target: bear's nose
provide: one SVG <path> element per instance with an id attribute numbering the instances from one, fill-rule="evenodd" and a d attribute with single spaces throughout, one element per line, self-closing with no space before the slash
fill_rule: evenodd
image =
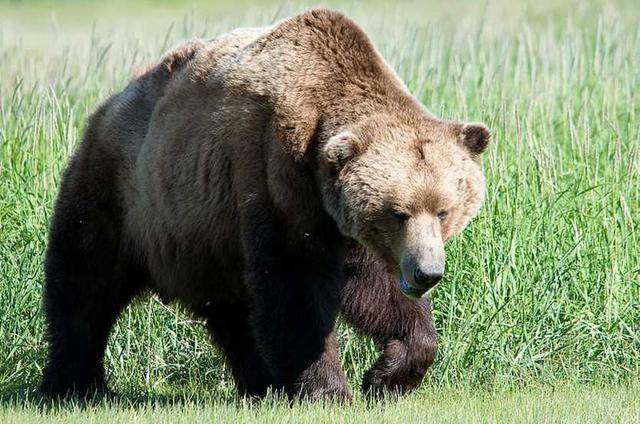
<path id="1" fill-rule="evenodd" d="M 419 268 L 414 268 L 414 283 L 421 289 L 428 290 L 434 287 L 442 278 L 442 272 L 434 272 L 424 271 Z"/>

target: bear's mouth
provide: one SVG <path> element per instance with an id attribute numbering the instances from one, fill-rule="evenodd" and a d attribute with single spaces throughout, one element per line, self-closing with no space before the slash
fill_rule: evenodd
<path id="1" fill-rule="evenodd" d="M 422 297 L 428 290 L 413 288 L 400 272 L 400 289 L 403 294 L 408 297 L 412 299 L 418 299 Z"/>

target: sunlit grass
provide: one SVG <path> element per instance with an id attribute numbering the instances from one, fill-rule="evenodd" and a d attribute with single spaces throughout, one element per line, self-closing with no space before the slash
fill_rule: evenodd
<path id="1" fill-rule="evenodd" d="M 507 391 L 440 390 L 381 401 L 369 401 L 358 399 L 348 406 L 320 403 L 296 403 L 292 405 L 282 398 L 272 397 L 258 403 L 241 400 L 231 400 L 203 393 L 165 396 L 153 395 L 145 398 L 127 397 L 84 403 L 75 401 L 55 402 L 20 398 L 5 401 L 0 407 L 0 422 L 38 423 L 44 420 L 58 422 L 154 422 L 222 422 L 227 423 L 248 422 L 271 423 L 293 422 L 298 423 L 374 422 L 395 423 L 422 422 L 490 422 L 511 423 L 569 422 L 573 423 L 614 422 L 632 423 L 640 421 L 639 396 L 637 390 L 628 387 L 594 388 L 564 386 L 553 390 L 548 388 L 517 392 Z"/>

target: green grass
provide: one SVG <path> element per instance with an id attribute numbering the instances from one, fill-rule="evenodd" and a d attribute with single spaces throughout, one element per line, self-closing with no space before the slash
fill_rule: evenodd
<path id="1" fill-rule="evenodd" d="M 252 407 L 235 401 L 233 385 L 218 353 L 211 346 L 201 326 L 180 310 L 150 298 L 125 310 L 111 338 L 106 357 L 109 383 L 123 398 L 92 407 L 42 405 L 32 396 L 45 356 L 40 298 L 47 225 L 61 170 L 80 137 L 88 113 L 110 93 L 121 88 L 137 67 L 155 61 L 166 48 L 192 37 L 210 37 L 238 26 L 261 25 L 303 9 L 301 5 L 200 2 L 139 2 L 132 6 L 116 0 L 88 6 L 81 2 L 0 2 L 0 421 L 47 418 L 68 419 L 170 420 L 178 416 L 199 419 L 329 420 L 358 418 L 403 421 L 429 417 L 442 420 L 560 420 L 569 416 L 619 421 L 637 421 L 640 389 L 640 9 L 633 1 L 589 2 L 543 0 L 516 4 L 506 1 L 409 2 L 397 7 L 374 4 L 328 2 L 353 16 L 369 32 L 378 48 L 427 107 L 443 117 L 487 122 L 495 137 L 484 163 L 489 182 L 486 205 L 477 220 L 448 247 L 447 278 L 433 293 L 436 323 L 441 340 L 438 358 L 418 393 L 400 401 L 366 406 L 360 398 L 352 407 L 317 405 L 288 407 L 277 400 Z M 371 341 L 357 338 L 344 325 L 340 330 L 343 362 L 354 389 L 378 353 Z"/>
<path id="2" fill-rule="evenodd" d="M 558 390 L 536 390 L 525 392 L 507 392 L 439 391 L 384 401 L 370 402 L 359 400 L 349 406 L 338 407 L 330 404 L 295 404 L 291 406 L 281 399 L 268 399 L 258 404 L 252 404 L 246 401 L 233 401 L 223 402 L 219 398 L 204 396 L 193 397 L 188 395 L 139 399 L 126 398 L 86 405 L 70 402 L 62 404 L 33 401 L 11 402 L 0 407 L 0 422 L 9 423 L 40 422 L 44 419 L 60 422 L 152 422 L 249 422 L 274 423 L 291 422 L 295 423 L 378 422 L 400 423 L 415 422 L 541 422 L 638 422 L 640 418 L 640 396 L 635 389 L 588 389 L 577 387 L 563 387 Z"/>

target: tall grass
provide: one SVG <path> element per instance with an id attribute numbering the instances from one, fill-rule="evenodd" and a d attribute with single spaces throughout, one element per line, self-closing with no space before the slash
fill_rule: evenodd
<path id="1" fill-rule="evenodd" d="M 640 34 L 640 9 L 623 1 L 604 7 L 598 4 L 534 2 L 518 8 L 507 2 L 472 3 L 461 0 L 446 8 L 436 3 L 411 3 L 402 8 L 348 4 L 340 6 L 364 26 L 386 58 L 426 106 L 443 117 L 487 122 L 495 137 L 484 163 L 488 179 L 488 200 L 479 218 L 448 247 L 446 280 L 433 292 L 436 323 L 440 336 L 440 353 L 422 389 L 424 394 L 436 387 L 513 387 L 577 383 L 611 384 L 636 381 L 640 373 Z M 82 16 L 73 16 L 74 3 L 65 3 L 65 15 L 41 13 L 35 6 L 0 6 L 9 18 L 0 18 L 0 395 L 35 386 L 45 356 L 40 298 L 47 225 L 62 168 L 79 140 L 87 115 L 103 97 L 123 86 L 136 67 L 156 60 L 165 48 L 192 37 L 210 37 L 236 26 L 261 25 L 302 9 L 298 6 L 252 8 L 250 14 L 240 10 L 222 15 L 203 7 L 204 12 L 180 6 L 175 15 L 148 5 L 149 14 L 128 15 L 123 5 L 114 25 Z M 211 346 L 202 326 L 179 309 L 149 298 L 125 310 L 109 342 L 106 358 L 109 382 L 115 390 L 130 393 L 169 393 L 179 390 L 204 390 L 228 397 L 234 387 L 218 353 Z M 374 345 L 340 326 L 343 362 L 354 386 L 378 353 Z"/>

